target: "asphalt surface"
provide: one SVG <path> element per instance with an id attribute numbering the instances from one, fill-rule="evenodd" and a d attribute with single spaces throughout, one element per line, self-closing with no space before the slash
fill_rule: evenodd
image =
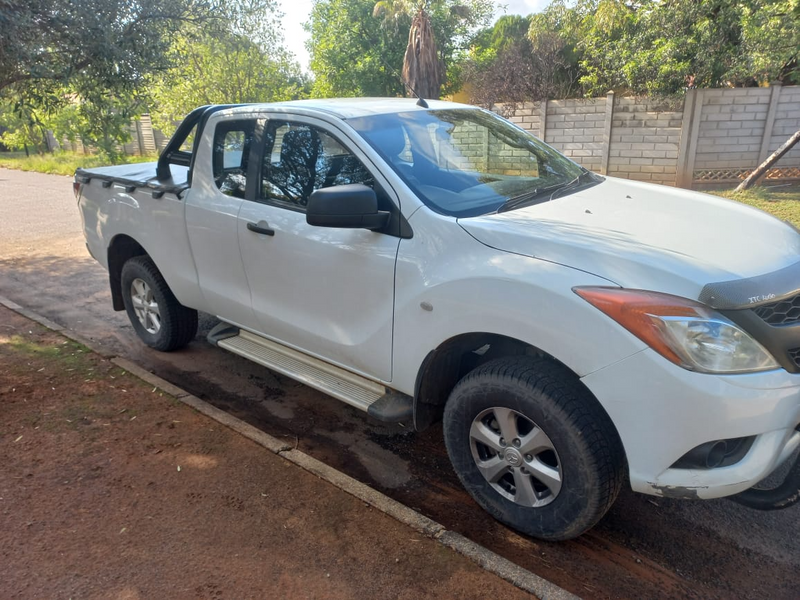
<path id="1" fill-rule="evenodd" d="M 186 350 L 164 355 L 146 348 L 136 338 L 125 314 L 112 311 L 105 271 L 86 253 L 81 232 L 81 223 L 69 178 L 0 169 L 0 294 L 94 340 L 223 409 L 277 437 L 292 441 L 298 448 L 399 500 L 527 569 L 585 598 L 616 597 L 797 598 L 800 580 L 799 508 L 771 513 L 755 512 L 725 500 L 688 502 L 649 497 L 624 491 L 611 511 L 595 529 L 575 541 L 555 544 L 544 543 L 519 535 L 488 517 L 461 489 L 449 465 L 438 426 L 419 434 L 397 425 L 384 425 L 333 399 L 206 343 L 203 337 L 217 320 L 202 314 L 199 336 Z"/>

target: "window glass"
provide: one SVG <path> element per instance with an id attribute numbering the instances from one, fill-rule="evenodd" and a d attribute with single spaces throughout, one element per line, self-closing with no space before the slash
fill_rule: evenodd
<path id="1" fill-rule="evenodd" d="M 179 149 L 180 151 L 189 153 L 193 152 L 195 139 L 197 130 L 197 125 L 194 125 L 191 130 L 182 143 Z M 180 124 L 180 120 L 174 123 L 176 129 Z"/>
<path id="2" fill-rule="evenodd" d="M 245 198 L 249 152 L 255 129 L 255 121 L 251 120 L 226 122 L 218 124 L 215 131 L 213 149 L 213 173 L 216 184 L 222 193 L 239 198 Z"/>
<path id="3" fill-rule="evenodd" d="M 587 175 L 585 184 L 579 179 L 587 171 L 534 137 L 497 116 L 478 109 L 442 109 L 382 114 L 348 119 L 348 123 L 359 132 L 423 201 L 437 212 L 458 217 L 469 217 L 493 212 L 514 201 L 531 198 L 530 202 L 542 202 L 580 188 L 575 184 L 590 185 L 600 180 Z"/>
<path id="4" fill-rule="evenodd" d="M 351 153 L 335 138 L 320 128 L 305 124 L 282 121 L 270 121 L 266 133 L 267 138 L 262 173 L 261 199 L 304 211 L 312 191 L 322 188 L 357 183 L 374 187 L 374 179 L 358 158 Z"/>

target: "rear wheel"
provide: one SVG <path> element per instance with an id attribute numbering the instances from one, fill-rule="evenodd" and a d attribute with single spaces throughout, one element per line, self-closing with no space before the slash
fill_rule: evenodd
<path id="1" fill-rule="evenodd" d="M 528 535 L 547 540 L 566 540 L 580 535 L 597 523 L 615 501 L 623 480 L 624 455 L 617 433 L 604 411 L 566 368 L 549 360 L 526 357 L 513 357 L 489 362 L 470 373 L 455 386 L 445 408 L 444 436 L 451 461 L 464 487 L 482 507 L 500 521 Z"/>
<path id="2" fill-rule="evenodd" d="M 195 337 L 198 324 L 198 312 L 180 304 L 168 286 L 152 260 L 146 256 L 137 256 L 127 261 L 122 268 L 121 277 L 122 295 L 127 314 L 136 333 L 148 346 L 161 351 L 171 351 L 184 347 Z"/>

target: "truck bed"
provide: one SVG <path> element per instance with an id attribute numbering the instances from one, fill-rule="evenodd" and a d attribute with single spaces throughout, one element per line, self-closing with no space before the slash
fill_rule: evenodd
<path id="1" fill-rule="evenodd" d="M 114 183 L 125 186 L 127 191 L 131 192 L 138 188 L 145 188 L 152 191 L 156 196 L 166 193 L 173 193 L 180 197 L 188 187 L 188 167 L 173 165 L 171 169 L 172 178 L 160 181 L 156 177 L 157 162 L 147 162 L 85 169 L 81 168 L 76 171 L 76 179 L 81 183 L 89 183 L 93 178 L 109 183 L 103 187 L 109 187 Z"/>

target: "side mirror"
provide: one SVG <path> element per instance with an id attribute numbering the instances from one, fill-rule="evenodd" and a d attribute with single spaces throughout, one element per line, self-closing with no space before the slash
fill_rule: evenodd
<path id="1" fill-rule="evenodd" d="M 310 195 L 306 209 L 306 219 L 308 224 L 323 227 L 379 230 L 385 227 L 389 220 L 391 214 L 386 211 L 379 211 L 377 196 L 373 189 L 362 184 L 349 184 L 318 189 Z"/>

